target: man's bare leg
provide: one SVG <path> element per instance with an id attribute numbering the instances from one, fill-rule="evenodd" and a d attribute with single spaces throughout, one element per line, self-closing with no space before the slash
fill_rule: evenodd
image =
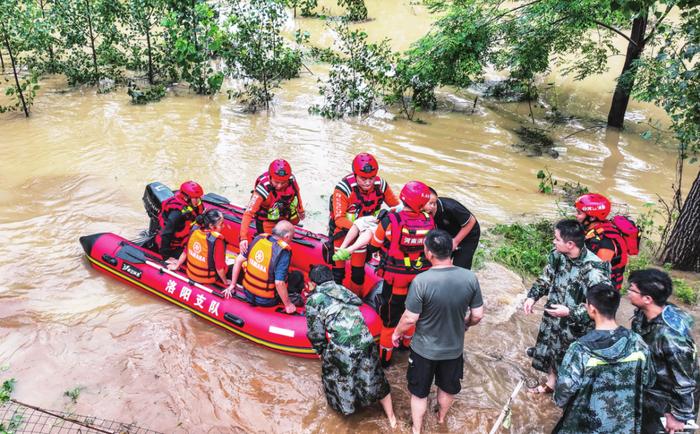
<path id="1" fill-rule="evenodd" d="M 397 421 L 393 409 L 391 394 L 390 393 L 380 400 L 380 404 L 381 404 L 386 415 L 389 421 L 391 428 L 395 428 L 397 425 Z"/>
<path id="2" fill-rule="evenodd" d="M 416 396 L 411 394 L 411 406 L 412 420 L 413 424 L 412 429 L 413 434 L 420 434 L 424 416 L 426 412 L 428 403 L 428 398 L 419 398 Z"/>
<path id="3" fill-rule="evenodd" d="M 444 423 L 445 417 L 454 400 L 454 395 L 449 394 L 445 392 L 438 387 L 437 392 L 437 398 L 439 406 L 438 419 L 438 423 Z"/>

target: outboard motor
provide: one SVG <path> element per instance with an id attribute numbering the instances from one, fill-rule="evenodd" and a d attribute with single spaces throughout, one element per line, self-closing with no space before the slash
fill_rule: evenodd
<path id="1" fill-rule="evenodd" d="M 160 229 L 159 220 L 159 215 L 162 208 L 162 203 L 166 200 L 174 195 L 173 191 L 167 186 L 159 182 L 152 182 L 147 185 L 142 199 L 144 204 L 145 209 L 150 220 L 147 236 L 150 237 L 154 237 Z"/>

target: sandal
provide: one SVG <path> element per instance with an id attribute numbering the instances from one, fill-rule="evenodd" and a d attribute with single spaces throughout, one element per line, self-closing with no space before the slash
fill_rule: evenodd
<path id="1" fill-rule="evenodd" d="M 528 389 L 528 393 L 537 395 L 538 394 L 551 394 L 555 391 L 552 388 L 545 383 L 546 384 L 541 384 L 534 388 L 530 388 Z"/>

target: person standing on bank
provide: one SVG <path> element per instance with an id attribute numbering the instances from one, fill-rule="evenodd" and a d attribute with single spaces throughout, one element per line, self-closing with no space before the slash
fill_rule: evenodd
<path id="1" fill-rule="evenodd" d="M 700 394 L 700 372 L 698 366 L 696 345 L 691 334 L 693 323 L 691 316 L 674 305 L 666 302 L 672 293 L 672 281 L 668 274 L 656 269 L 633 270 L 628 279 L 630 286 L 627 293 L 630 302 L 637 308 L 632 321 L 632 330 L 641 335 L 649 347 L 656 370 L 656 380 L 652 387 L 645 389 L 642 415 L 643 433 L 656 433 L 664 431 L 671 433 L 682 431 L 686 423 L 697 419 Z M 666 418 L 665 427 L 660 420 L 661 416 Z"/>
<path id="2" fill-rule="evenodd" d="M 528 349 L 528 354 L 532 359 L 532 367 L 547 374 L 546 382 L 529 391 L 533 393 L 552 393 L 555 386 L 557 372 L 564 356 L 571 343 L 593 329 L 593 323 L 588 314 L 584 305 L 587 289 L 601 282 L 610 283 L 610 264 L 603 261 L 584 246 L 585 236 L 584 227 L 575 220 L 561 220 L 555 225 L 554 248 L 541 275 L 533 284 L 527 295 L 523 310 L 526 315 L 533 313 L 533 307 L 538 300 L 546 295 L 548 299 L 540 325 L 535 346 Z"/>
<path id="3" fill-rule="evenodd" d="M 322 379 L 327 400 L 332 408 L 346 415 L 352 414 L 358 409 L 379 401 L 385 412 L 392 428 L 396 427 L 396 418 L 394 414 L 389 384 L 380 365 L 378 348 L 367 326 L 359 308 L 362 304 L 362 300 L 348 289 L 334 282 L 334 275 L 330 268 L 324 265 L 317 265 L 312 268 L 309 274 L 309 288 L 311 292 L 306 302 L 307 337 L 322 361 Z"/>
<path id="4" fill-rule="evenodd" d="M 446 230 L 453 239 L 453 251 L 452 256 L 454 265 L 462 268 L 471 269 L 474 255 L 479 243 L 480 235 L 480 226 L 474 215 L 465 207 L 459 202 L 453 199 L 444 197 L 438 197 L 437 191 L 430 187 L 431 197 L 427 207 L 435 222 L 436 228 Z"/>
<path id="5" fill-rule="evenodd" d="M 586 295 L 586 310 L 595 323 L 595 329 L 573 343 L 567 351 L 559 370 L 554 397 L 555 404 L 564 410 L 561 418 L 553 430 L 556 434 L 602 433 L 619 434 L 639 434 L 642 429 L 642 406 L 644 390 L 652 384 L 654 379 L 654 370 L 648 347 L 639 335 L 617 324 L 615 316 L 620 303 L 620 293 L 612 286 L 604 282 L 589 288 Z"/>
<path id="6" fill-rule="evenodd" d="M 473 272 L 453 265 L 451 257 L 452 249 L 452 237 L 444 230 L 434 229 L 427 234 L 424 245 L 425 257 L 433 264 L 430 269 L 420 274 L 412 281 L 406 302 L 406 308 L 392 336 L 393 345 L 397 347 L 405 332 L 415 326 L 415 332 L 410 347 L 409 364 L 407 373 L 408 389 L 411 394 L 411 410 L 413 422 L 413 434 L 420 433 L 428 403 L 427 398 L 434 379 L 438 388 L 437 397 L 439 407 L 438 422 L 442 424 L 456 394 L 461 390 L 461 381 L 463 374 L 463 356 L 465 331 L 469 326 L 478 324 L 484 316 L 483 302 L 478 280 Z"/>

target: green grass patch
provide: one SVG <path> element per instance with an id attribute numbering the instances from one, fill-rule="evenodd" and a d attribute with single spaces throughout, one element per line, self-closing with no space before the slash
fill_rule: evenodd
<path id="1" fill-rule="evenodd" d="M 2 385 L 0 389 L 0 405 L 3 404 L 9 400 L 14 389 L 16 381 L 13 377 L 12 379 L 5 380 Z"/>
<path id="2" fill-rule="evenodd" d="M 77 403 L 77 400 L 80 395 L 81 391 L 84 388 L 80 387 L 75 387 L 75 388 L 67 390 L 64 392 L 64 396 L 66 396 L 70 398 L 73 403 Z"/>
<path id="3" fill-rule="evenodd" d="M 689 284 L 689 283 L 682 279 L 673 278 L 673 294 L 681 301 L 686 304 L 693 305 L 698 302 L 698 296 L 699 290 Z"/>
<path id="4" fill-rule="evenodd" d="M 497 238 L 493 241 L 495 245 L 490 252 L 490 257 L 494 260 L 519 273 L 524 276 L 538 276 L 545 267 L 548 255 L 552 249 L 553 227 L 553 222 L 545 220 L 533 223 L 498 224 L 489 232 Z"/>

